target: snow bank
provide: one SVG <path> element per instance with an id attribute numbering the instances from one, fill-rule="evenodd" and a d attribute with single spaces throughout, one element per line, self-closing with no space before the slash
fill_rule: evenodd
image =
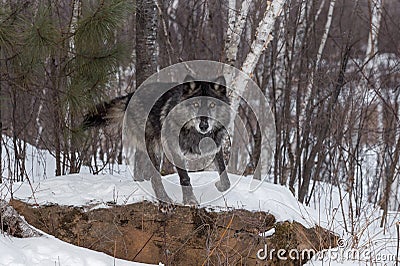
<path id="1" fill-rule="evenodd" d="M 310 207 L 305 207 L 296 200 L 288 189 L 284 187 L 265 182 L 261 183 L 259 188 L 253 192 L 249 192 L 248 179 L 230 174 L 231 183 L 236 184 L 229 193 L 212 202 L 201 205 L 217 211 L 234 208 L 268 212 L 274 215 L 278 221 L 294 220 L 309 228 L 317 224 L 339 234 L 346 245 L 341 249 L 347 251 L 353 248 L 359 252 L 360 258 L 330 258 L 325 255 L 323 260 L 312 260 L 306 265 L 325 265 L 328 261 L 329 265 L 358 265 L 381 259 L 381 264 L 394 263 L 393 256 L 397 250 L 396 224 L 400 219 L 399 213 L 390 214 L 387 225 L 384 229 L 379 226 L 381 215 L 380 209 L 366 202 L 361 202 L 361 215 L 352 221 L 349 208 L 349 195 L 343 190 L 340 198 L 338 188 L 324 183 L 318 183 L 315 188 L 315 193 Z M 29 203 L 36 203 L 40 205 L 53 204 L 80 206 L 84 206 L 89 209 L 100 208 L 106 208 L 113 204 L 122 205 L 144 201 L 156 201 L 151 195 L 142 190 L 143 183 L 135 183 L 129 175 L 95 175 L 82 173 L 52 178 L 33 183 L 32 187 L 27 183 L 13 183 L 13 197 Z M 50 236 L 32 239 L 17 239 L 0 236 L 0 265 L 112 265 L 114 259 L 104 254 L 90 251 L 64 243 Z M 214 172 L 199 172 L 190 174 L 193 185 L 206 182 L 214 182 L 218 175 Z M 169 194 L 178 197 L 182 196 L 179 187 L 170 185 L 179 183 L 179 177 L 174 174 L 166 177 L 163 181 Z M 9 187 L 4 185 L 0 187 L 0 198 L 10 198 Z M 351 230 L 351 224 L 359 243 L 354 243 L 350 234 L 345 232 Z M 204 191 L 196 190 L 196 197 L 200 202 Z M 117 260 L 115 265 L 139 265 Z M 364 250 L 370 250 L 369 258 L 362 255 Z"/>
<path id="2" fill-rule="evenodd" d="M 353 210 L 349 209 L 350 203 L 349 194 L 342 188 L 341 195 L 337 187 L 324 183 L 317 183 L 315 190 L 315 196 L 311 203 L 312 208 L 316 210 L 314 215 L 318 220 L 321 226 L 339 234 L 341 239 L 337 242 L 341 244 L 339 248 L 335 248 L 325 251 L 324 255 L 318 254 L 314 260 L 309 261 L 306 265 L 379 265 L 395 265 L 397 250 L 398 240 L 396 224 L 400 222 L 400 212 L 389 212 L 386 225 L 381 228 L 382 211 L 379 206 L 375 206 L 367 201 L 365 196 L 361 201 L 356 203 L 353 196 L 352 201 Z M 355 212 L 356 205 L 359 204 L 360 215 L 356 217 Z"/>
<path id="3" fill-rule="evenodd" d="M 26 183 L 14 183 L 13 187 L 14 193 L 14 198 L 22 200 L 28 203 L 42 205 L 54 203 L 59 205 L 88 206 L 92 208 L 105 207 L 111 203 L 120 205 L 140 202 L 144 200 L 155 201 L 153 197 L 142 189 L 146 184 L 134 182 L 130 176 L 79 174 L 73 174 L 45 180 L 38 183 L 34 183 L 32 188 Z M 308 209 L 298 202 L 287 188 L 277 185 L 263 182 L 259 188 L 253 192 L 249 191 L 248 178 L 240 178 L 239 176 L 229 175 L 231 182 L 237 184 L 225 195 L 220 194 L 219 199 L 205 204 L 201 204 L 202 195 L 203 191 L 199 190 L 194 191 L 202 207 L 212 208 L 216 210 L 224 210 L 232 208 L 243 209 L 254 211 L 263 211 L 268 212 L 274 215 L 278 221 L 296 221 L 301 223 L 307 227 L 311 227 L 315 225 L 315 221 L 310 214 Z M 162 179 L 166 189 L 170 196 L 182 197 L 180 187 L 172 184 L 179 184 L 179 178 L 177 174 L 173 174 Z M 199 172 L 195 173 L 190 173 L 193 185 L 195 186 L 197 182 L 204 182 L 208 181 L 213 182 L 218 174 L 214 172 Z M 147 183 L 147 191 L 151 190 L 151 186 Z M 215 192 L 218 192 L 215 187 Z"/>
<path id="4" fill-rule="evenodd" d="M 28 203 L 41 205 L 52 204 L 80 206 L 84 206 L 89 209 L 100 208 L 106 208 L 111 204 L 121 205 L 139 202 L 146 200 L 155 202 L 151 195 L 142 190 L 143 184 L 134 182 L 130 176 L 124 175 L 95 175 L 82 173 L 51 178 L 35 182 L 31 186 L 26 182 L 12 184 L 13 197 L 24 201 Z M 104 254 L 68 244 L 46 234 L 45 236 L 36 238 L 20 239 L 0 235 L 0 265 L 94 265 L 146 265 L 137 263 L 118 260 Z M 249 193 L 248 178 L 230 175 L 231 182 L 236 184 L 229 193 L 211 203 L 207 203 L 206 207 L 219 211 L 234 208 L 241 208 L 256 211 L 264 211 L 273 214 L 278 221 L 295 220 L 308 227 L 314 226 L 313 220 L 304 206 L 298 203 L 289 190 L 282 186 L 263 182 L 257 190 Z M 214 172 L 199 172 L 190 174 L 194 185 L 199 182 L 214 182 L 218 174 Z M 179 177 L 175 174 L 168 176 L 163 180 L 168 192 L 180 198 L 181 192 L 176 186 L 169 189 L 168 186 L 179 183 Z M 0 197 L 10 199 L 10 186 L 3 183 L 0 187 Z M 197 191 L 196 196 L 200 202 L 202 191 Z"/>
<path id="5" fill-rule="evenodd" d="M 119 266 L 145 266 L 150 264 L 145 264 L 117 259 L 102 253 L 79 247 L 69 244 L 49 235 L 35 238 L 26 238 L 22 239 L 5 236 L 0 234 L 0 266 L 10 266 L 23 266 L 27 265 L 32 266 L 52 266 L 56 265 L 69 266 L 108 266 L 112 265 Z"/>

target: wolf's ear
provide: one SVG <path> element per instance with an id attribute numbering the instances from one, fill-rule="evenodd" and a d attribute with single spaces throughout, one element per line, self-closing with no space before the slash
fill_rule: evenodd
<path id="1" fill-rule="evenodd" d="M 189 85 L 191 90 L 194 90 L 196 86 L 195 81 L 195 80 L 191 75 L 187 75 L 184 80 L 183 82 L 186 83 L 190 82 L 190 84 Z"/>
<path id="2" fill-rule="evenodd" d="M 223 94 L 226 94 L 226 81 L 224 76 L 223 75 L 218 77 L 214 80 L 214 88 L 217 92 L 218 91 Z"/>
<path id="3" fill-rule="evenodd" d="M 184 79 L 183 83 L 184 81 L 184 83 L 188 82 L 195 81 L 194 77 L 192 77 L 192 76 L 188 74 Z"/>

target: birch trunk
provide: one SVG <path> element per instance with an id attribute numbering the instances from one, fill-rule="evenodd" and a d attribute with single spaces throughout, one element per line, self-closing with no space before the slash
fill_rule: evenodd
<path id="1" fill-rule="evenodd" d="M 257 28 L 255 40 L 252 42 L 251 49 L 244 62 L 242 66 L 242 71 L 249 76 L 252 77 L 257 63 L 262 53 L 272 39 L 271 31 L 273 31 L 276 19 L 280 14 L 286 1 L 287 0 L 276 0 L 271 3 L 270 2 L 264 14 L 263 18 L 260 22 Z M 234 88 L 234 92 L 239 96 L 243 95 L 247 85 L 247 81 L 243 80 L 237 80 L 238 77 L 235 78 L 231 85 Z M 232 110 L 238 110 L 240 101 L 240 98 L 236 97 L 233 97 L 232 102 Z M 237 119 L 236 115 L 233 115 L 230 122 L 229 129 L 230 132 L 237 132 L 234 130 L 235 120 Z M 233 137 L 233 143 L 237 138 L 238 137 Z M 264 137 L 261 145 L 264 145 Z M 231 145 L 236 146 L 234 143 Z M 255 177 L 259 179 L 261 177 Z"/>
<path id="2" fill-rule="evenodd" d="M 315 16 L 315 21 L 316 21 L 318 20 L 319 16 L 321 13 L 326 0 L 322 0 Z"/>
<path id="3" fill-rule="evenodd" d="M 242 71 L 251 77 L 253 76 L 253 72 L 258 61 L 262 53 L 272 39 L 271 33 L 274 27 L 275 20 L 280 14 L 286 1 L 287 0 L 276 0 L 268 5 L 263 18 L 260 22 L 258 26 L 255 40 L 252 42 L 251 49 L 244 62 L 242 66 Z M 234 86 L 235 92 L 240 96 L 243 92 L 246 84 L 238 83 L 238 81 L 234 81 L 232 85 L 241 84 L 241 86 Z M 233 109 L 237 110 L 239 103 L 238 99 L 236 97 L 232 102 Z M 230 126 L 233 126 L 234 119 L 232 119 Z M 229 29 L 228 34 L 229 36 Z"/>
<path id="4" fill-rule="evenodd" d="M 389 154 L 390 150 L 385 148 L 386 146 L 384 135 L 386 130 L 385 130 L 383 122 L 384 118 L 383 110 L 384 100 L 380 97 L 383 97 L 376 92 L 381 88 L 381 83 L 380 79 L 377 75 L 378 70 L 378 66 L 381 60 L 377 54 L 379 53 L 378 44 L 378 39 L 382 15 L 383 0 L 370 0 L 371 10 L 371 22 L 365 61 L 364 62 L 366 65 L 365 74 L 371 73 L 370 77 L 373 82 L 374 89 L 373 90 L 373 98 L 377 99 L 377 109 L 378 119 L 377 123 L 378 141 L 381 147 L 378 151 L 378 161 L 382 164 L 380 176 L 384 179 L 382 190 L 383 204 L 382 206 L 386 214 L 390 210 L 396 211 L 398 208 L 398 203 L 396 202 L 396 198 L 398 186 L 394 181 L 394 174 L 391 169 L 397 164 L 397 160 L 392 159 L 393 156 Z M 398 154 L 397 148 L 394 155 Z"/>
<path id="5" fill-rule="evenodd" d="M 332 22 L 333 14 L 336 0 L 331 0 L 329 6 L 327 18 L 324 29 L 324 32 L 321 38 L 321 41 L 317 53 L 315 63 L 315 67 L 311 71 L 310 78 L 304 93 L 304 98 L 301 102 L 300 98 L 298 100 L 298 106 L 299 110 L 297 110 L 298 120 L 298 134 L 297 141 L 300 142 L 300 138 L 305 138 L 305 124 L 309 122 L 311 116 L 307 117 L 307 112 L 311 110 L 314 104 L 314 101 L 312 97 L 312 92 L 314 85 L 314 73 L 318 72 L 320 63 L 322 56 L 328 37 L 330 29 Z M 302 176 L 302 180 L 298 180 L 299 184 L 299 189 L 298 193 L 300 202 L 303 202 L 309 188 L 308 189 L 310 182 L 312 173 L 310 168 L 307 163 L 303 168 Z M 304 152 L 304 148 L 300 148 L 300 143 L 296 143 L 296 155 L 299 159 Z M 293 170 L 289 186 L 293 188 L 294 180 L 296 174 Z M 317 153 L 310 153 L 309 155 L 305 154 L 306 160 L 307 162 L 310 161 L 312 156 L 316 156 Z M 319 13 L 322 8 L 322 3 L 317 13 L 319 17 Z M 299 161 L 297 161 L 297 165 L 300 165 Z M 318 138 L 322 138 L 321 134 Z M 311 149 L 314 150 L 315 146 Z M 298 96 L 301 97 L 300 93 Z"/>
<path id="6" fill-rule="evenodd" d="M 390 195 L 392 191 L 391 187 L 392 185 L 391 178 L 389 173 L 390 163 L 391 160 L 386 158 L 388 152 L 385 148 L 384 130 L 383 119 L 383 101 L 377 92 L 380 87 L 380 81 L 376 74 L 378 70 L 378 64 L 377 55 L 379 51 L 378 48 L 378 38 L 382 14 L 383 0 L 370 0 L 371 12 L 371 20 L 366 55 L 364 62 L 365 67 L 364 68 L 363 73 L 365 77 L 369 77 L 370 80 L 373 80 L 373 84 L 369 84 L 366 79 L 361 83 L 367 91 L 366 91 L 368 107 L 375 98 L 377 101 L 377 129 L 378 135 L 377 139 L 379 146 L 377 153 L 377 162 L 378 168 L 382 170 L 378 174 L 377 178 L 381 178 L 383 180 L 381 188 L 382 205 L 381 206 L 385 212 L 393 206 L 389 206 L 390 200 Z M 368 87 L 372 85 L 374 87 L 371 91 Z"/>
<path id="7" fill-rule="evenodd" d="M 286 1 L 287 0 L 275 0 L 268 6 L 263 18 L 258 27 L 255 40 L 252 42 L 251 49 L 244 62 L 242 66 L 242 71 L 248 75 L 251 76 L 260 57 L 262 53 L 272 39 L 271 33 L 274 27 L 275 20 L 280 14 Z"/>
<path id="8" fill-rule="evenodd" d="M 235 15 L 230 6 L 229 13 L 227 39 L 227 41 L 225 45 L 225 49 L 227 57 L 227 64 L 234 66 L 236 61 L 241 36 L 245 27 L 248 14 L 250 7 L 252 1 L 248 0 L 243 0 L 241 8 L 240 13 L 236 21 Z M 232 4 L 231 1 L 229 1 L 229 4 Z"/>
<path id="9" fill-rule="evenodd" d="M 311 96 L 312 96 L 312 89 L 314 85 L 314 76 L 317 71 L 318 73 L 320 63 L 322 56 L 326 43 L 330 29 L 332 21 L 334 8 L 335 6 L 336 0 L 331 0 L 330 3 L 329 7 L 327 20 L 325 26 L 324 32 L 318 50 L 316 58 L 315 68 L 311 71 L 310 78 L 310 80 L 307 87 L 304 95 L 304 99 L 303 103 L 306 104 L 310 104 L 308 105 L 313 106 L 314 102 Z M 306 108 L 304 105 L 301 110 L 300 119 L 300 123 L 303 124 L 305 119 L 305 116 Z"/>
<path id="10" fill-rule="evenodd" d="M 236 15 L 236 0 L 228 0 L 228 25 L 226 38 L 225 49 L 229 46 L 229 43 L 231 43 L 233 32 L 235 27 Z M 229 58 L 229 56 L 227 53 L 227 58 Z"/>
<path id="11" fill-rule="evenodd" d="M 371 13 L 371 26 L 369 35 L 365 62 L 367 62 L 371 60 L 378 51 L 378 36 L 379 32 L 382 13 L 382 9 L 383 5 L 382 0 L 370 0 L 372 8 Z M 374 65 L 369 65 L 370 68 Z"/>

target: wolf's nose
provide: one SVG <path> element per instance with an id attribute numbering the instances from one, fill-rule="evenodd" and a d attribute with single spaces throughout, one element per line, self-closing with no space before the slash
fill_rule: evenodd
<path id="1" fill-rule="evenodd" d="M 207 117 L 200 117 L 200 121 L 199 126 L 200 130 L 204 132 L 208 129 L 209 125 L 207 119 L 208 121 Z"/>

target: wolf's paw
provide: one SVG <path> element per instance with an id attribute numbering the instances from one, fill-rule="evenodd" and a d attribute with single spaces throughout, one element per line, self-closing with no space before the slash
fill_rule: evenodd
<path id="1" fill-rule="evenodd" d="M 193 195 L 185 196 L 183 198 L 183 204 L 186 205 L 191 206 L 195 206 L 199 205 L 199 204 L 195 196 L 192 194 Z"/>
<path id="2" fill-rule="evenodd" d="M 158 201 L 161 203 L 169 204 L 173 204 L 174 203 L 171 198 L 168 195 L 164 194 L 166 195 L 157 196 Z"/>
<path id="3" fill-rule="evenodd" d="M 174 204 L 165 202 L 160 202 L 158 206 L 158 210 L 162 213 L 164 214 L 168 214 L 173 213 L 173 212 L 175 208 Z"/>
<path id="4" fill-rule="evenodd" d="M 227 183 L 219 181 L 218 180 L 215 184 L 215 185 L 218 190 L 218 191 L 223 192 L 229 189 L 230 188 L 230 184 L 229 182 Z"/>

